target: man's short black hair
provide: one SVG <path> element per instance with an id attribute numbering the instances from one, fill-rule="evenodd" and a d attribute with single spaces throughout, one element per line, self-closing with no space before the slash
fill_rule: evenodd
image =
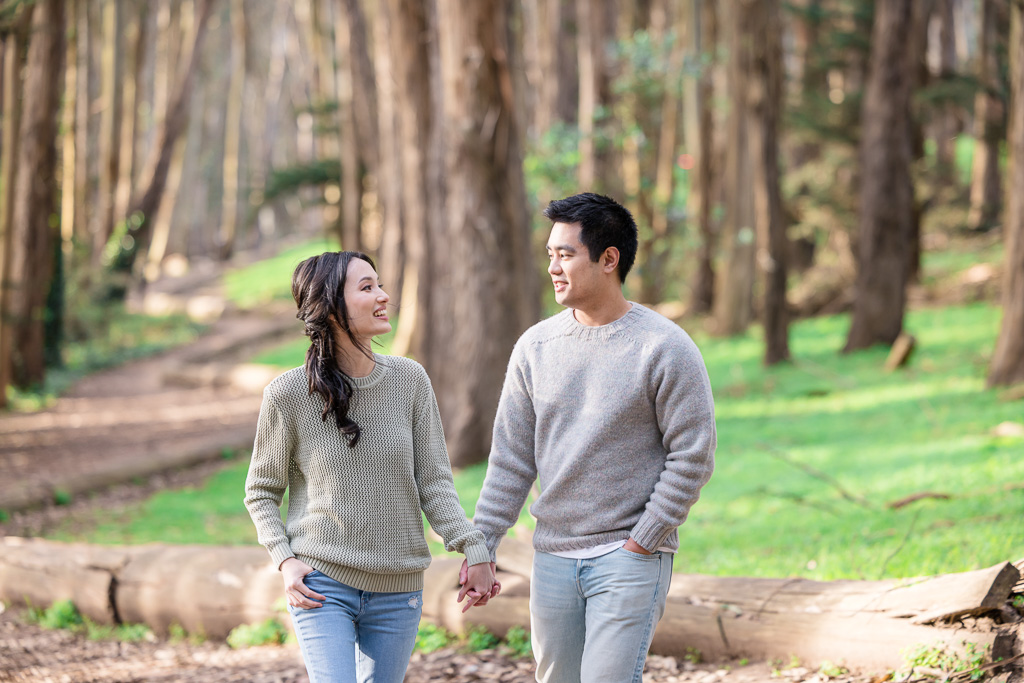
<path id="1" fill-rule="evenodd" d="M 553 201 L 544 209 L 543 215 L 553 222 L 581 225 L 580 240 L 589 252 L 591 262 L 596 262 L 608 247 L 617 247 L 620 256 L 617 270 L 621 283 L 625 280 L 634 263 L 638 246 L 638 232 L 636 223 L 630 211 L 610 197 L 588 192 Z"/>

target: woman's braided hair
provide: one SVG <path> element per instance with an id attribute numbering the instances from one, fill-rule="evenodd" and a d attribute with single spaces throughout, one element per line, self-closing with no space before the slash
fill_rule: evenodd
<path id="1" fill-rule="evenodd" d="M 305 323 L 305 334 L 311 339 L 304 365 L 309 385 L 309 395 L 318 394 L 323 398 L 324 404 L 321 416 L 325 422 L 332 413 L 339 429 L 347 440 L 350 447 L 355 447 L 360 437 L 360 427 L 348 415 L 350 402 L 354 389 L 351 379 L 339 367 L 334 339 L 334 325 L 339 326 L 349 337 L 355 346 L 368 355 L 372 352 L 360 344 L 350 330 L 348 313 L 344 297 L 344 288 L 349 264 L 354 259 L 361 259 L 376 269 L 372 258 L 360 252 L 343 251 L 339 252 L 328 252 L 308 258 L 297 266 L 292 277 L 292 294 L 297 306 L 296 317 Z"/>

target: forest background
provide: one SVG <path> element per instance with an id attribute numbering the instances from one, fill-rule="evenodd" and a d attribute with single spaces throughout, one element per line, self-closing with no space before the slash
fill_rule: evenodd
<path id="1" fill-rule="evenodd" d="M 910 379 L 882 373 L 885 353 L 905 331 L 910 293 L 932 293 L 921 263 L 931 257 L 971 276 L 968 296 L 989 305 L 920 318 L 919 343 L 942 349 L 958 331 L 972 348 L 970 388 L 933 387 L 994 416 L 1019 412 L 1019 385 L 1024 377 L 1024 0 L 645 0 L 641 1 L 361 0 L 7 0 L 0 5 L 2 137 L 0 155 L 0 403 L 39 390 L 73 345 L 109 339 L 131 294 L 211 259 L 228 263 L 237 254 L 329 236 L 332 244 L 373 254 L 399 316 L 391 352 L 413 356 L 426 366 L 437 391 L 453 465 L 470 466 L 485 458 L 505 364 L 518 334 L 555 308 L 544 292 L 543 246 L 548 226 L 538 213 L 549 200 L 587 189 L 616 196 L 632 210 L 641 228 L 641 252 L 626 288 L 631 299 L 656 307 L 700 336 L 710 367 L 722 363 L 724 397 L 740 400 L 721 416 L 737 430 L 757 426 L 729 448 L 770 452 L 787 438 L 772 413 L 845 414 L 851 404 L 805 406 L 829 391 L 806 383 L 806 375 L 857 377 L 863 400 L 879 408 Z M 994 505 L 979 474 L 969 515 L 996 517 L 994 554 L 1024 546 L 1005 526 L 1021 511 L 1020 487 L 1003 490 Z M 1017 470 L 991 474 L 1021 451 L 1020 435 L 959 444 L 971 454 L 966 466 L 999 482 Z M 805 373 L 783 390 L 784 374 L 753 376 L 736 364 L 753 360 Z M 796 464 L 848 503 L 861 505 L 823 469 Z M 885 468 L 889 452 L 872 452 L 850 470 Z M 900 483 L 912 487 L 932 451 Z M 792 471 L 795 455 L 776 452 L 776 464 Z M 839 371 L 821 357 L 849 353 Z M 830 438 L 856 440 L 836 423 Z M 798 320 L 836 314 L 799 329 Z"/>

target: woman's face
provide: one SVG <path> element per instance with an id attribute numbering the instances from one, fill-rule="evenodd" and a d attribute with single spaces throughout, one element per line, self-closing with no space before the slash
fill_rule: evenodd
<path id="1" fill-rule="evenodd" d="M 361 259 L 354 258 L 349 262 L 344 289 L 344 297 L 349 319 L 349 329 L 354 337 L 368 340 L 374 336 L 388 333 L 392 328 L 386 308 L 389 299 L 388 294 L 382 289 L 376 272 L 369 263 Z"/>

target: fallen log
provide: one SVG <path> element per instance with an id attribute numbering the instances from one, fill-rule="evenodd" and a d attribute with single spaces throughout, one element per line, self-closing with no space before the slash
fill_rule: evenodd
<path id="1" fill-rule="evenodd" d="M 896 669 L 905 665 L 904 652 L 918 645 L 946 644 L 956 649 L 966 643 L 990 647 L 993 657 L 1011 657 L 1024 651 L 1022 623 L 999 624 L 1007 600 L 1021 576 L 1017 568 L 1007 562 L 984 570 L 910 580 L 821 582 L 802 579 L 760 579 L 674 574 L 664 617 L 657 627 L 651 652 L 682 657 L 696 648 L 707 661 L 732 657 L 800 659 L 805 666 L 817 666 L 826 660 L 864 671 Z M 290 620 L 275 607 L 282 596 L 281 578 L 260 547 L 149 546 L 121 548 L 9 538 L 0 543 L 0 597 L 13 603 L 44 606 L 61 599 L 72 599 L 83 614 L 100 623 L 144 623 L 159 633 L 166 633 L 172 624 L 221 639 L 236 625 L 259 622 L 275 615 L 290 627 Z M 524 541 L 508 538 L 499 550 L 498 576 L 503 585 L 502 594 L 487 606 L 464 613 L 457 602 L 459 558 L 436 558 L 425 577 L 423 617 L 457 633 L 472 625 L 481 625 L 502 637 L 513 625 L 529 629 L 529 569 L 532 550 Z"/>
<path id="2" fill-rule="evenodd" d="M 0 598 L 19 605 L 46 606 L 61 600 L 72 600 L 82 615 L 99 624 L 142 623 L 164 636 L 175 623 L 187 631 L 222 640 L 237 625 L 260 622 L 276 615 L 289 628 L 291 620 L 276 607 L 283 593 L 281 578 L 262 547 L 164 546 L 105 547 L 6 537 L 0 547 Z"/>
<path id="3" fill-rule="evenodd" d="M 1020 577 L 1020 571 L 1008 562 L 990 568 L 962 573 L 912 579 L 877 581 L 812 581 L 804 579 L 771 579 L 674 574 L 664 617 L 656 629 L 651 653 L 683 657 L 695 648 L 707 661 L 735 657 L 788 659 L 796 655 L 806 666 L 817 666 L 826 660 L 864 670 L 888 670 L 905 666 L 905 653 L 919 645 L 943 645 L 961 651 L 965 642 L 990 648 L 993 656 L 1009 657 L 1024 651 L 1016 625 L 973 619 L 988 614 L 999 615 Z M 503 592 L 498 610 L 471 610 L 461 623 L 483 625 L 499 633 L 510 626 L 512 618 L 528 620 L 528 576 L 520 576 L 521 583 L 514 594 Z M 518 569 L 524 566 L 531 549 L 523 543 L 507 537 L 498 551 L 499 570 L 506 555 Z M 976 621 L 968 629 L 962 621 Z"/>

